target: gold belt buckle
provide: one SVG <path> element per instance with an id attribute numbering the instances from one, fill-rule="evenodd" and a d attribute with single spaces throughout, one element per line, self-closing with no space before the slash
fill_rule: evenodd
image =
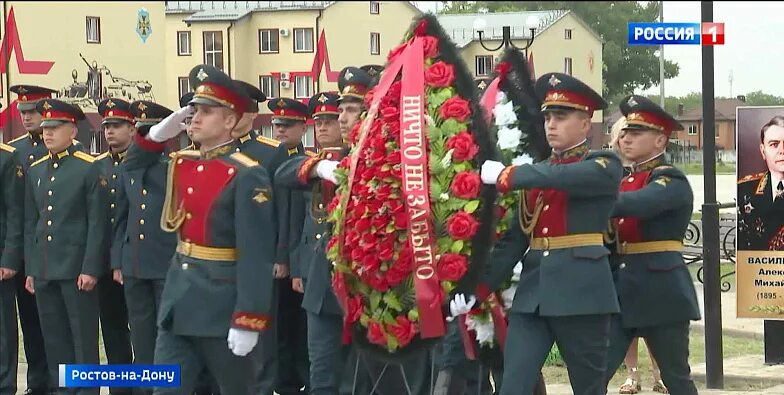
<path id="1" fill-rule="evenodd" d="M 192 251 L 193 244 L 188 242 L 181 242 L 182 250 L 181 248 L 181 253 L 185 255 L 190 256 Z"/>
<path id="2" fill-rule="evenodd" d="M 549 237 L 544 237 L 543 239 L 542 237 L 543 249 L 545 250 L 549 250 L 550 248 L 550 242 Z"/>

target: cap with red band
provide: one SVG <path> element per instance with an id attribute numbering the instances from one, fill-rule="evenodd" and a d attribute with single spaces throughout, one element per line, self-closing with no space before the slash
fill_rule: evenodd
<path id="1" fill-rule="evenodd" d="M 207 65 L 200 65 L 193 68 L 189 75 L 189 80 L 192 86 L 196 87 L 193 97 L 190 102 L 192 104 L 202 104 L 227 107 L 240 114 L 245 113 L 250 100 L 244 93 L 241 88 L 226 74 L 214 67 Z"/>
<path id="2" fill-rule="evenodd" d="M 305 122 L 309 116 L 308 106 L 301 102 L 300 101 L 288 98 L 277 98 L 279 99 L 269 100 L 267 106 L 272 112 L 272 124 L 289 124 L 297 122 Z"/>
<path id="3" fill-rule="evenodd" d="M 569 110 L 578 110 L 591 114 L 598 109 L 607 109 L 607 102 L 597 92 L 581 81 L 567 74 L 559 73 L 547 73 L 539 78 L 535 84 L 535 91 L 542 102 L 541 111 L 564 109 Z"/>
<path id="4" fill-rule="evenodd" d="M 308 107 L 310 115 L 313 119 L 326 118 L 331 117 L 336 119 L 339 115 L 339 111 L 338 104 L 340 97 L 338 94 L 331 92 L 323 92 L 315 95 L 308 100 Z"/>
<path id="5" fill-rule="evenodd" d="M 629 95 L 622 100 L 619 105 L 621 113 L 625 116 L 627 125 L 623 128 L 626 130 L 652 130 L 661 132 L 669 137 L 673 131 L 683 130 L 683 126 L 674 118 L 657 104 L 644 96 L 636 95 Z"/>
<path id="6" fill-rule="evenodd" d="M 77 106 L 55 99 L 47 99 L 37 102 L 36 109 L 42 116 L 42 120 L 41 127 L 55 127 L 67 122 L 76 123 L 80 120 L 84 120 L 85 116 L 81 109 Z"/>
<path id="7" fill-rule="evenodd" d="M 134 122 L 134 118 L 130 111 L 130 103 L 124 100 L 115 98 L 109 98 L 102 101 L 98 105 L 98 112 L 103 118 L 102 124 L 117 123 L 127 122 L 132 123 Z"/>
<path id="8" fill-rule="evenodd" d="M 42 99 L 52 98 L 52 94 L 57 92 L 55 90 L 43 87 L 31 85 L 14 85 L 9 88 L 10 91 L 17 94 L 17 108 L 21 111 L 30 111 L 35 110 L 37 102 Z"/>

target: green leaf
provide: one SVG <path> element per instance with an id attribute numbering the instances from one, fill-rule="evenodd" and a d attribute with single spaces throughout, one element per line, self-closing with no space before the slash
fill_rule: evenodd
<path id="1" fill-rule="evenodd" d="M 384 324 L 389 325 L 393 325 L 397 324 L 396 320 L 395 320 L 393 315 L 388 310 L 384 310 L 386 311 L 382 314 L 382 320 Z"/>
<path id="2" fill-rule="evenodd" d="M 453 168 L 456 173 L 464 172 L 464 171 L 468 170 L 469 166 L 469 163 L 467 162 L 461 162 L 453 165 Z"/>
<path id="3" fill-rule="evenodd" d="M 445 88 L 436 89 L 428 95 L 428 107 L 429 111 L 435 111 L 439 107 L 447 100 L 453 96 L 454 96 L 454 89 L 450 87 Z"/>
<path id="4" fill-rule="evenodd" d="M 387 336 L 388 348 L 390 352 L 394 352 L 398 347 L 399 349 L 399 342 L 393 335 L 389 334 Z"/>
<path id="5" fill-rule="evenodd" d="M 480 200 L 471 200 L 465 205 L 463 209 L 468 213 L 470 214 L 475 212 L 478 208 L 480 203 Z"/>
<path id="6" fill-rule="evenodd" d="M 373 291 L 370 296 L 371 308 L 372 311 L 377 311 L 382 298 L 380 293 L 375 291 Z"/>
<path id="7" fill-rule="evenodd" d="M 414 308 L 415 309 L 412 309 L 408 312 L 407 317 L 410 321 L 418 321 L 419 317 L 418 309 Z"/>
<path id="8" fill-rule="evenodd" d="M 450 250 L 452 253 L 460 253 L 464 245 L 464 241 L 462 240 L 458 240 L 454 242 L 451 247 Z"/>
<path id="9" fill-rule="evenodd" d="M 443 237 L 438 239 L 438 247 L 439 253 L 442 253 L 448 251 L 453 243 L 451 239 L 447 237 Z"/>
<path id="10" fill-rule="evenodd" d="M 440 183 L 435 182 L 431 182 L 430 186 L 431 190 L 431 200 L 435 202 L 437 202 L 443 192 L 443 188 Z"/>
<path id="11" fill-rule="evenodd" d="M 465 123 L 461 123 L 454 119 L 448 119 L 441 124 L 440 128 L 444 136 L 448 138 L 453 136 L 467 129 Z"/>
<path id="12" fill-rule="evenodd" d="M 388 292 L 383 298 L 384 301 L 388 307 L 398 312 L 402 311 L 403 309 L 397 296 L 394 292 Z"/>
<path id="13" fill-rule="evenodd" d="M 363 313 L 361 314 L 360 321 L 361 325 L 366 326 L 368 325 L 368 320 L 369 322 L 370 318 L 367 314 Z"/>

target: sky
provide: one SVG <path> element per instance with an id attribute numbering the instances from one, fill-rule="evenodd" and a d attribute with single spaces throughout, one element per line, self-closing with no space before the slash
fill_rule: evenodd
<path id="1" fill-rule="evenodd" d="M 735 96 L 759 90 L 778 96 L 784 96 L 784 73 L 781 68 L 784 63 L 784 24 L 780 18 L 784 13 L 784 3 L 777 2 L 729 1 L 713 2 L 714 10 L 714 22 L 725 22 L 725 46 L 714 46 L 715 95 L 724 97 Z M 665 96 L 682 96 L 692 92 L 698 92 L 702 90 L 701 73 L 701 47 L 692 45 L 672 45 L 664 47 L 664 58 L 680 64 L 680 73 L 678 77 L 665 80 Z M 680 2 L 664 1 L 664 22 L 701 22 L 700 1 L 684 1 Z M 435 2 L 415 2 L 420 9 L 427 11 L 435 11 Z M 658 85 L 639 93 L 659 94 Z M 732 71 L 733 79 L 731 93 L 729 78 Z"/>

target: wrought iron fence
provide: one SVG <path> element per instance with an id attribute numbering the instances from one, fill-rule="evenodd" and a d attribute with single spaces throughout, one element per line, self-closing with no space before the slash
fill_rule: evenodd
<path id="1" fill-rule="evenodd" d="M 730 262 L 734 265 L 736 261 L 736 246 L 735 241 L 737 228 L 734 210 L 731 214 L 725 213 L 720 213 L 719 226 L 719 231 L 721 246 L 721 259 Z M 703 261 L 702 248 L 702 225 L 700 220 L 692 220 L 688 226 L 684 238 L 684 259 L 687 265 Z M 720 286 L 722 292 L 728 292 L 732 288 L 732 284 L 728 279 L 735 275 L 735 270 L 724 274 L 720 278 Z M 736 202 L 730 203 L 719 203 L 719 209 L 736 209 Z M 697 270 L 697 278 L 700 283 L 704 283 L 704 265 Z"/>

